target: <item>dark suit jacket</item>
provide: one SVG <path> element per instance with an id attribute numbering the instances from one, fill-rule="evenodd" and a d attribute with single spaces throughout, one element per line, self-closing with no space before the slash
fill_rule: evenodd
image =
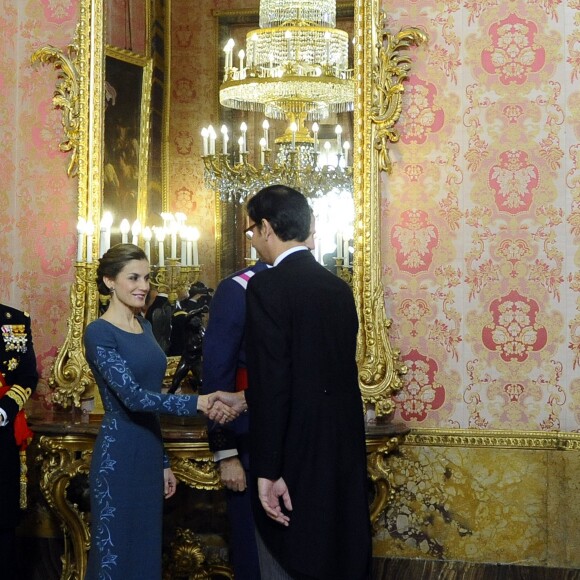
<path id="1" fill-rule="evenodd" d="M 352 291 L 346 283 L 317 263 L 309 251 L 297 251 L 284 259 L 278 266 L 255 275 L 250 281 L 247 292 L 247 335 L 246 342 L 249 377 L 247 396 L 250 413 L 250 450 L 252 478 L 262 477 L 274 480 L 282 476 L 288 486 L 293 505 L 288 528 L 268 519 L 254 492 L 254 505 L 256 524 L 264 541 L 283 566 L 295 576 L 329 580 L 360 580 L 368 577 L 370 567 L 371 539 L 367 492 L 364 418 L 355 357 L 358 322 Z"/>
<path id="2" fill-rule="evenodd" d="M 4 377 L 4 382 L 14 390 L 13 396 L 6 394 L 0 398 L 0 406 L 7 415 L 9 424 L 0 428 L 0 529 L 14 527 L 17 523 L 19 515 L 20 469 L 19 450 L 15 443 L 13 426 L 16 415 L 36 387 L 38 379 L 35 354 L 32 339 L 30 318 L 28 314 L 10 307 L 0 304 L 0 371 Z"/>

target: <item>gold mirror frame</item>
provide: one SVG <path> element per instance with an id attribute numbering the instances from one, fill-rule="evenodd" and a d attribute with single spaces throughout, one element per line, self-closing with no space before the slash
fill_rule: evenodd
<path id="1" fill-rule="evenodd" d="M 412 44 L 419 45 L 427 40 L 425 33 L 412 27 L 392 36 L 386 29 L 378 0 L 354 0 L 355 34 L 355 92 L 354 133 L 355 262 L 353 277 L 353 288 L 360 321 L 358 344 L 359 381 L 364 403 L 375 410 L 377 416 L 389 415 L 393 410 L 392 396 L 402 385 L 401 377 L 406 371 L 398 351 L 392 348 L 389 338 L 390 321 L 386 314 L 381 276 L 380 223 L 381 173 L 391 171 L 387 145 L 399 139 L 394 127 L 402 111 L 403 81 L 408 77 L 411 61 L 407 50 Z M 53 104 L 63 110 L 63 123 L 66 139 L 60 149 L 73 152 L 68 175 L 78 177 L 78 215 L 94 225 L 98 233 L 101 212 L 103 143 L 104 24 L 102 0 L 80 0 L 80 19 L 74 41 L 65 53 L 53 47 L 45 47 L 35 52 L 31 60 L 52 63 L 59 73 Z M 71 289 L 71 312 L 66 339 L 58 354 L 49 381 L 54 390 L 54 401 L 64 407 L 81 405 L 82 400 L 93 396 L 94 384 L 83 354 L 82 337 L 86 325 L 98 316 L 98 299 L 95 278 L 95 255 L 91 263 L 77 262 L 74 282 Z"/>

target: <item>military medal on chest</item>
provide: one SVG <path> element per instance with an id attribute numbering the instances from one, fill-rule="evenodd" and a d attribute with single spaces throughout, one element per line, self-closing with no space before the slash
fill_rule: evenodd
<path id="1" fill-rule="evenodd" d="M 6 324 L 1 326 L 2 337 L 5 351 L 11 351 L 25 353 L 27 350 L 27 337 L 24 324 Z"/>

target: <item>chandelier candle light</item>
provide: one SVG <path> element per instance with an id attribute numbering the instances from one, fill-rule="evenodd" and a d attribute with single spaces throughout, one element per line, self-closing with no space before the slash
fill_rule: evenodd
<path id="1" fill-rule="evenodd" d="M 246 49 L 238 52 L 238 67 L 234 66 L 234 42 L 231 38 L 224 47 L 225 59 L 224 78 L 220 90 L 220 103 L 225 107 L 254 112 L 263 112 L 266 118 L 288 121 L 287 130 L 276 141 L 278 148 L 276 158 L 272 157 L 268 119 L 263 122 L 263 136 L 260 140 L 259 166 L 252 165 L 248 160 L 247 136 L 248 126 L 241 123 L 237 151 L 232 150 L 227 126 L 222 127 L 221 153 L 216 153 L 216 130 L 211 126 L 203 128 L 202 133 L 206 186 L 221 193 L 223 200 L 242 200 L 269 184 L 282 183 L 297 188 L 309 197 L 319 197 L 338 188 L 352 191 L 352 171 L 348 164 L 349 142 L 342 143 L 340 125 L 336 129 L 336 148 L 333 154 L 320 151 L 317 122 L 327 119 L 329 114 L 352 111 L 354 100 L 353 70 L 348 68 L 348 33 L 336 28 L 336 0 L 262 0 L 260 4 L 259 29 L 250 31 L 246 37 Z M 310 132 L 305 125 L 306 120 L 313 121 Z"/>
<path id="2" fill-rule="evenodd" d="M 192 284 L 199 280 L 200 268 L 198 250 L 199 232 L 197 228 L 186 225 L 187 217 L 182 213 L 161 213 L 163 226 L 143 227 L 137 219 L 132 224 L 126 219 L 121 220 L 119 227 L 122 243 L 128 243 L 131 233 L 131 243 L 143 248 L 148 260 L 152 263 L 151 283 L 159 292 L 167 294 L 170 302 L 174 303 Z M 77 265 L 83 265 L 86 257 L 86 264 L 93 263 L 93 250 L 100 258 L 111 246 L 111 236 L 113 217 L 110 212 L 105 212 L 100 223 L 99 245 L 93 249 L 94 225 L 80 217 L 77 226 Z M 152 262 L 152 242 L 154 234 L 157 263 Z M 166 254 L 166 243 L 169 247 Z M 178 237 L 182 243 L 178 245 Z"/>

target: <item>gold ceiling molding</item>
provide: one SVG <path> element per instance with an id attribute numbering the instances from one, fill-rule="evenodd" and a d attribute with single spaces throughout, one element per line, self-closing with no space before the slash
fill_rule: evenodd
<path id="1" fill-rule="evenodd" d="M 411 446 L 431 446 L 477 448 L 484 447 L 488 448 L 552 450 L 565 451 L 580 449 L 580 433 L 560 432 L 493 430 L 453 429 L 444 430 L 440 429 L 419 429 L 410 431 L 402 445 Z"/>

